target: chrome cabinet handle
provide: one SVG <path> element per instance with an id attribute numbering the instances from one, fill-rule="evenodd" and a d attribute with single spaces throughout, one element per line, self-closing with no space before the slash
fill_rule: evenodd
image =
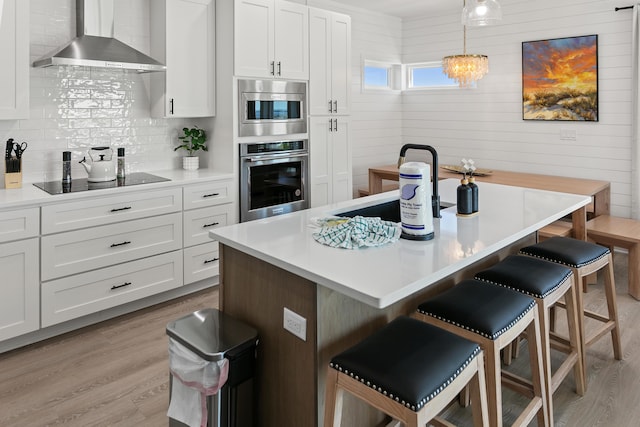
<path id="1" fill-rule="evenodd" d="M 202 195 L 202 198 L 214 197 L 219 195 L 221 193 L 210 193 L 212 194 L 208 194 Z"/>
<path id="2" fill-rule="evenodd" d="M 338 125 L 337 127 L 338 122 L 337 118 L 332 120 L 334 121 L 334 126 L 333 131 L 336 132 L 338 131 Z"/>
<path id="3" fill-rule="evenodd" d="M 203 228 L 207 228 L 212 227 L 220 224 L 218 223 L 220 222 L 214 222 L 209 224 L 205 224 L 204 223 Z"/>
<path id="4" fill-rule="evenodd" d="M 278 75 L 281 76 L 281 63 L 282 62 L 278 61 Z"/>
<path id="5" fill-rule="evenodd" d="M 217 261 L 220 259 L 217 257 L 209 260 L 205 260 L 204 263 L 205 264 L 206 264 Z"/>
<path id="6" fill-rule="evenodd" d="M 130 206 L 125 206 L 127 207 L 117 208 L 112 209 L 109 211 L 113 213 L 116 212 L 123 211 L 132 209 L 132 207 Z"/>
<path id="7" fill-rule="evenodd" d="M 111 287 L 111 290 L 115 290 L 120 288 L 132 285 L 132 283 L 130 282 L 126 282 L 120 285 L 115 285 Z"/>
<path id="8" fill-rule="evenodd" d="M 338 101 L 336 100 L 333 101 L 334 107 L 334 111 L 332 112 L 337 113 L 338 111 Z"/>
<path id="9" fill-rule="evenodd" d="M 112 248 L 126 245 L 131 244 L 131 241 L 123 241 L 125 242 L 111 244 L 110 247 Z"/>
<path id="10" fill-rule="evenodd" d="M 329 132 L 332 132 L 333 130 L 333 119 L 330 118 L 329 121 Z"/>
<path id="11" fill-rule="evenodd" d="M 270 66 L 271 68 L 270 73 L 271 75 L 275 75 L 275 61 L 271 61 Z"/>
<path id="12" fill-rule="evenodd" d="M 334 112 L 332 110 L 332 100 L 330 100 L 328 101 L 328 105 L 329 107 L 328 112 L 330 113 Z"/>
<path id="13" fill-rule="evenodd" d="M 170 100 L 170 114 L 173 115 L 174 113 L 174 100 L 172 97 Z"/>

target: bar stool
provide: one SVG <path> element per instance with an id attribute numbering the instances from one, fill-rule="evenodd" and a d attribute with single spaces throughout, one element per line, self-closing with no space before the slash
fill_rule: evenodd
<path id="1" fill-rule="evenodd" d="M 483 353 L 478 345 L 448 332 L 406 316 L 400 316 L 375 333 L 349 349 L 332 358 L 327 375 L 324 426 L 340 426 L 343 396 L 345 391 L 410 427 L 423 427 L 443 410 L 468 383 L 472 389 L 473 421 L 475 427 L 489 426 L 485 385 Z"/>
<path id="2" fill-rule="evenodd" d="M 512 255 L 488 269 L 478 272 L 475 277 L 479 280 L 507 287 L 532 297 L 536 302 L 540 323 L 544 370 L 550 377 L 544 378 L 549 385 L 547 398 L 550 420 L 553 414 L 552 394 L 556 391 L 560 384 L 573 368 L 577 394 L 583 396 L 585 392 L 586 377 L 583 365 L 582 350 L 578 320 L 579 314 L 576 301 L 576 287 L 574 283 L 574 276 L 571 269 L 562 265 L 530 257 Z M 549 308 L 563 297 L 566 303 L 567 322 L 569 333 L 569 341 L 556 342 L 554 346 L 568 355 L 555 373 L 551 374 L 550 352 L 551 344 L 550 335 Z"/>
<path id="3" fill-rule="evenodd" d="M 532 399 L 513 425 L 518 426 L 527 425 L 536 415 L 539 426 L 551 426 L 553 421 L 548 418 L 545 377 L 541 344 L 540 325 L 535 300 L 523 294 L 491 283 L 470 279 L 461 282 L 452 288 L 420 304 L 414 316 L 425 322 L 442 328 L 479 344 L 484 352 L 487 390 L 487 400 L 489 408 L 489 421 L 492 427 L 501 427 L 503 423 L 502 416 L 502 383 L 517 391 L 524 393 Z M 525 330 L 527 332 L 532 378 L 531 383 L 508 372 L 501 372 L 500 357 L 500 350 L 508 345 Z"/>
<path id="4" fill-rule="evenodd" d="M 615 360 L 622 360 L 622 350 L 617 308 L 612 256 L 609 248 L 589 242 L 567 237 L 553 237 L 536 244 L 522 248 L 519 253 L 565 265 L 572 269 L 575 277 L 576 300 L 579 313 L 584 313 L 577 318 L 581 334 L 583 365 L 586 371 L 586 349 L 609 331 L 611 335 Z M 584 308 L 581 285 L 586 277 L 604 268 L 604 288 L 608 310 L 607 317 Z M 586 337 L 585 324 L 585 316 L 603 323 Z"/>

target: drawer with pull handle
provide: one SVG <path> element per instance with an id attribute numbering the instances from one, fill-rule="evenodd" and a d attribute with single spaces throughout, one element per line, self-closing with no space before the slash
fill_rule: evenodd
<path id="1" fill-rule="evenodd" d="M 150 218 L 136 220 L 45 236 L 41 238 L 42 266 L 41 276 L 43 281 L 49 280 L 86 271 L 179 249 L 182 247 L 182 213 L 174 213 Z"/>
<path id="2" fill-rule="evenodd" d="M 183 282 L 182 271 L 183 260 L 181 251 L 174 251 L 168 253 L 76 275 L 43 283 L 41 287 L 41 318 L 42 326 L 46 327 L 123 304 L 182 286 Z"/>
<path id="3" fill-rule="evenodd" d="M 233 207 L 232 203 L 223 205 L 187 211 L 184 212 L 184 246 L 187 247 L 203 243 L 207 243 L 211 242 L 208 232 L 217 227 L 221 227 L 232 223 Z"/>
<path id="4" fill-rule="evenodd" d="M 192 209 L 218 205 L 229 203 L 233 201 L 233 182 L 229 180 L 223 180 L 219 181 L 214 181 L 203 184 L 184 186 L 184 210 L 188 210 Z"/>
<path id="5" fill-rule="evenodd" d="M 218 242 L 211 242 L 184 249 L 184 281 L 185 285 L 216 276 L 219 274 L 219 257 Z"/>
<path id="6" fill-rule="evenodd" d="M 46 205 L 42 207 L 42 234 L 48 234 L 107 224 L 180 211 L 182 207 L 182 188 L 173 188 L 162 190 L 130 193 L 120 195 L 95 198 L 79 201 Z"/>
<path id="7" fill-rule="evenodd" d="M 39 223 L 40 215 L 38 207 L 7 211 L 0 212 L 0 242 L 5 242 L 38 236 L 39 232 Z"/>

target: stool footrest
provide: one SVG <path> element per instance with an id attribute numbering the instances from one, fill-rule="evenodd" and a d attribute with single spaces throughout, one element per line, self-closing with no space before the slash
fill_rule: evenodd
<path id="1" fill-rule="evenodd" d="M 510 372 L 502 371 L 501 376 L 503 385 L 529 398 L 534 398 L 533 390 L 533 386 L 531 381 Z"/>
<path id="2" fill-rule="evenodd" d="M 588 338 L 585 336 L 585 347 L 588 347 L 615 328 L 615 321 L 609 321 L 604 324 L 599 327 L 601 328 L 596 329 L 595 333 L 590 334 Z"/>

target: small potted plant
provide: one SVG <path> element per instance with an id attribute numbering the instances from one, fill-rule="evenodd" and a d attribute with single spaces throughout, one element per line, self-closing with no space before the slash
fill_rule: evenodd
<path id="1" fill-rule="evenodd" d="M 199 167 L 199 157 L 193 154 L 199 150 L 207 151 L 206 140 L 206 134 L 204 130 L 195 126 L 192 128 L 183 128 L 184 135 L 178 137 L 180 144 L 173 150 L 183 149 L 188 152 L 188 156 L 183 156 L 183 169 L 188 170 L 197 170 Z"/>

